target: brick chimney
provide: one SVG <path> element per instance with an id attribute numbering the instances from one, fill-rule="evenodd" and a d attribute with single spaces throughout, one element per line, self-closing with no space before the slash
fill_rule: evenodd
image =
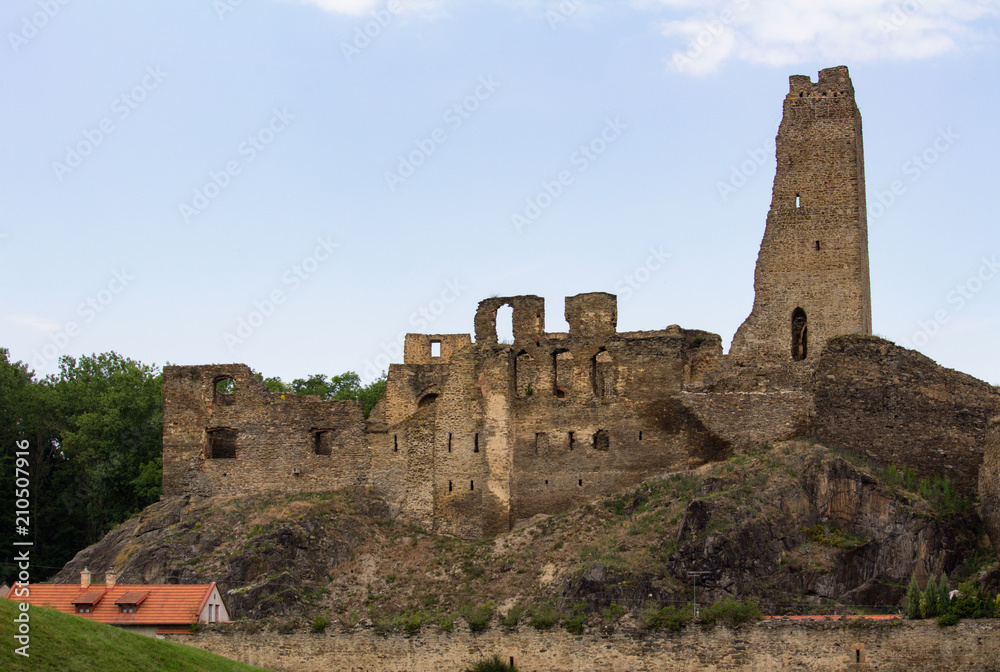
<path id="1" fill-rule="evenodd" d="M 81 589 L 85 590 L 89 588 L 91 584 L 91 580 L 92 576 L 90 570 L 85 567 L 81 574 L 80 583 Z"/>
<path id="2" fill-rule="evenodd" d="M 106 588 L 109 590 L 115 587 L 116 581 L 116 575 L 112 567 L 106 573 L 105 578 Z"/>

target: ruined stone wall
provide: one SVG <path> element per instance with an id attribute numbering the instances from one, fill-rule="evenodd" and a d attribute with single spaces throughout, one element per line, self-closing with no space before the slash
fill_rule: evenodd
<path id="1" fill-rule="evenodd" d="M 207 626 L 198 635 L 168 638 L 250 664 L 284 672 L 323 672 L 334 669 L 355 672 L 459 672 L 488 656 L 499 655 L 506 663 L 512 658 L 521 672 L 658 672 L 662 670 L 773 672 L 780 670 L 800 670 L 804 672 L 836 672 L 849 669 L 877 669 L 883 672 L 995 672 L 1000 669 L 1000 624 L 995 620 L 962 621 L 954 627 L 941 628 L 932 620 L 851 627 L 838 621 L 804 622 L 770 621 L 737 629 L 691 626 L 678 633 L 641 633 L 620 629 L 605 633 L 589 630 L 579 637 L 558 629 L 542 633 L 524 625 L 515 630 L 495 628 L 474 636 L 459 621 L 453 633 L 422 632 L 416 636 L 378 635 L 371 632 L 308 634 L 238 633 L 219 625 Z M 862 652 L 862 665 L 855 664 L 858 649 Z"/>
<path id="2" fill-rule="evenodd" d="M 730 356 L 741 362 L 816 361 L 826 340 L 839 334 L 871 334 L 871 309 L 861 119 L 846 66 L 821 70 L 817 84 L 804 76 L 792 76 L 776 143 L 777 166 L 771 205 L 755 271 L 755 298 L 752 312 L 734 336 Z"/>
<path id="3" fill-rule="evenodd" d="M 272 490 L 329 490 L 367 482 L 371 458 L 364 438 L 365 421 L 358 402 L 323 402 L 317 396 L 272 395 L 245 364 L 164 367 L 164 461 L 163 496 L 194 494 L 205 496 Z M 223 392 L 227 380 L 232 392 Z"/>
<path id="4" fill-rule="evenodd" d="M 989 384 L 962 373 L 942 367 L 923 355 L 879 338 L 867 336 L 844 336 L 830 341 L 817 364 L 812 391 L 815 402 L 815 415 L 804 434 L 829 447 L 842 450 L 882 466 L 892 464 L 913 469 L 919 477 L 948 476 L 964 495 L 975 493 L 984 448 L 983 441 L 990 418 L 1000 413 L 1000 396 Z"/>

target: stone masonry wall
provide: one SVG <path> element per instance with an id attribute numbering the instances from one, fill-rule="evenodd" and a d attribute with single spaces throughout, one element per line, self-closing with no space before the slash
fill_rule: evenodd
<path id="1" fill-rule="evenodd" d="M 210 626 L 196 636 L 170 636 L 171 639 L 247 663 L 285 672 L 460 672 L 482 658 L 497 654 L 507 663 L 512 657 L 521 672 L 658 672 L 662 670 L 774 672 L 794 669 L 804 672 L 838 672 L 849 669 L 877 669 L 883 672 L 997 672 L 1000 668 L 1000 624 L 995 620 L 965 621 L 944 629 L 931 620 L 853 627 L 835 621 L 807 622 L 769 621 L 737 629 L 692 626 L 678 633 L 638 634 L 621 630 L 608 634 L 588 632 L 579 637 L 560 630 L 540 632 L 525 626 L 512 631 L 493 629 L 474 635 L 457 623 L 455 633 L 422 633 L 414 637 L 378 635 L 366 630 L 355 633 L 291 634 L 225 632 L 221 626 Z M 858 648 L 862 653 L 862 664 L 854 666 Z"/>

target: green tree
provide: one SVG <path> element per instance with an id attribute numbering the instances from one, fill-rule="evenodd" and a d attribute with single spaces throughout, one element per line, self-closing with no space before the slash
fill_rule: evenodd
<path id="1" fill-rule="evenodd" d="M 950 592 L 949 587 L 948 578 L 946 573 L 942 573 L 939 578 L 937 587 L 938 595 L 938 608 L 939 614 L 944 614 L 949 610 L 951 601 L 949 594 Z"/>
<path id="2" fill-rule="evenodd" d="M 933 577 L 930 577 L 925 588 L 921 602 L 921 614 L 923 618 L 931 618 L 935 617 L 939 614 L 938 605 L 938 595 L 936 582 Z"/>
<path id="3" fill-rule="evenodd" d="M 921 598 L 921 592 L 914 573 L 913 575 L 907 589 L 906 597 L 907 601 L 907 617 L 911 619 L 917 619 L 921 618 L 920 604 Z"/>

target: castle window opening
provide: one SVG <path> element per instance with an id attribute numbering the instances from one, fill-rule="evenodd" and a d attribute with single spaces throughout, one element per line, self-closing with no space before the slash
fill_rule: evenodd
<path id="1" fill-rule="evenodd" d="M 795 201 L 795 208 L 797 209 L 801 207 L 801 199 L 800 195 L 796 194 Z"/>
<path id="2" fill-rule="evenodd" d="M 448 433 L 448 442 L 447 449 L 450 454 L 452 451 L 452 433 Z"/>
<path id="3" fill-rule="evenodd" d="M 821 244 L 819 240 L 816 240 L 815 243 L 815 249 L 816 251 L 820 251 L 821 249 Z"/>
<path id="4" fill-rule="evenodd" d="M 474 491 L 474 480 L 470 480 L 470 491 Z"/>
<path id="5" fill-rule="evenodd" d="M 453 491 L 453 483 L 454 482 L 450 481 L 448 483 L 448 491 L 451 492 Z"/>
<path id="6" fill-rule="evenodd" d="M 419 400 L 418 404 L 418 408 L 423 408 L 430 405 L 434 403 L 438 397 L 438 394 L 434 393 L 431 393 L 424 396 Z"/>
<path id="7" fill-rule="evenodd" d="M 208 430 L 209 457 L 212 459 L 235 459 L 237 456 L 237 444 L 238 432 L 234 429 L 219 428 Z"/>
<path id="8" fill-rule="evenodd" d="M 514 343 L 513 324 L 513 306 L 506 304 L 497 308 L 496 319 L 496 327 L 497 341 L 499 344 L 510 345 Z"/>
<path id="9" fill-rule="evenodd" d="M 328 456 L 332 454 L 332 432 L 329 430 L 316 430 L 313 432 L 314 444 L 314 453 L 317 455 L 321 455 Z"/>
<path id="10" fill-rule="evenodd" d="M 791 323 L 792 335 L 791 352 L 793 360 L 798 361 L 804 360 L 807 356 L 807 320 L 805 312 L 802 308 L 798 307 L 792 313 Z"/>
<path id="11" fill-rule="evenodd" d="M 583 483 L 582 479 L 579 479 L 578 482 L 578 486 L 582 487 Z"/>
<path id="12" fill-rule="evenodd" d="M 606 430 L 600 429 L 593 436 L 593 449 L 600 451 L 608 451 L 610 446 L 610 441 L 608 432 Z"/>
<path id="13" fill-rule="evenodd" d="M 572 431 L 568 432 L 568 440 L 569 450 L 573 451 L 574 447 L 575 439 L 574 433 L 575 432 Z"/>
<path id="14" fill-rule="evenodd" d="M 514 379 L 515 395 L 518 397 L 525 397 L 534 395 L 534 371 L 532 358 L 525 350 L 521 350 L 516 356 L 514 360 Z"/>
<path id="15" fill-rule="evenodd" d="M 478 453 L 479 451 L 479 435 L 477 432 L 474 436 L 474 453 Z"/>
<path id="16" fill-rule="evenodd" d="M 613 361 L 611 356 L 603 347 L 593 358 L 591 364 L 591 376 L 593 395 L 600 399 L 605 399 L 614 395 L 614 380 Z"/>
<path id="17" fill-rule="evenodd" d="M 546 478 L 544 482 L 546 486 L 549 484 L 549 480 L 547 479 Z"/>
<path id="18" fill-rule="evenodd" d="M 573 385 L 573 354 L 566 350 L 557 350 L 553 355 L 553 372 L 554 386 L 553 390 L 556 397 L 562 399 L 568 397 Z"/>
<path id="19" fill-rule="evenodd" d="M 641 441 L 642 441 L 643 433 L 640 429 L 638 436 L 638 440 Z"/>
<path id="20" fill-rule="evenodd" d="M 856 657 L 856 663 L 859 664 L 861 663 L 861 653 L 860 649 L 855 649 Z"/>
<path id="21" fill-rule="evenodd" d="M 236 381 L 231 377 L 221 377 L 214 380 L 214 403 L 220 405 L 232 405 L 234 402 L 234 393 L 236 389 Z"/>
<path id="22" fill-rule="evenodd" d="M 441 341 L 430 341 L 430 352 L 431 358 L 439 358 L 441 355 Z"/>
<path id="23" fill-rule="evenodd" d="M 394 435 L 393 440 L 394 438 L 394 452 L 398 452 L 398 435 Z"/>

